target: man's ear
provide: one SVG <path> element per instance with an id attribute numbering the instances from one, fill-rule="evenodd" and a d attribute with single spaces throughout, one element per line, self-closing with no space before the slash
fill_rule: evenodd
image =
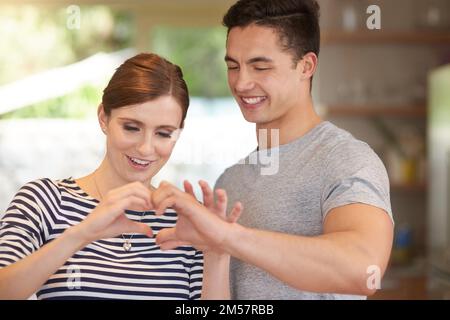
<path id="1" fill-rule="evenodd" d="M 298 63 L 297 68 L 300 68 L 301 78 L 302 80 L 306 80 L 311 78 L 314 74 L 317 68 L 318 60 L 318 58 L 316 54 L 312 52 L 307 52 L 303 57 Z"/>
<path id="2" fill-rule="evenodd" d="M 108 117 L 106 114 L 104 110 L 103 104 L 100 104 L 97 111 L 98 119 L 101 130 L 106 134 L 107 128 Z"/>

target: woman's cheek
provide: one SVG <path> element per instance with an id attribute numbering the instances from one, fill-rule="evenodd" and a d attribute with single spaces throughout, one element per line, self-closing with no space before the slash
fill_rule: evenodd
<path id="1" fill-rule="evenodd" d="M 170 157 L 171 154 L 176 143 L 171 141 L 169 142 L 159 146 L 158 151 L 160 157 L 166 158 Z"/>
<path id="2" fill-rule="evenodd" d="M 136 140 L 129 137 L 126 137 L 124 134 L 120 133 L 116 134 L 118 135 L 113 136 L 114 140 L 114 145 L 119 149 L 126 149 L 134 145 L 137 142 L 133 141 Z"/>

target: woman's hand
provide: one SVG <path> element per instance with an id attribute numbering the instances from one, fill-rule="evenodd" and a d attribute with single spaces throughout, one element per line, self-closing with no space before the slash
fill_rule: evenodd
<path id="1" fill-rule="evenodd" d="M 74 227 L 84 243 L 87 244 L 100 239 L 114 237 L 124 233 L 135 233 L 144 234 L 150 237 L 154 234 L 150 227 L 143 223 L 133 221 L 127 218 L 124 210 L 144 211 L 152 209 L 151 202 L 151 191 L 140 182 L 134 182 L 109 191 L 99 204 L 87 217 L 84 221 Z"/>

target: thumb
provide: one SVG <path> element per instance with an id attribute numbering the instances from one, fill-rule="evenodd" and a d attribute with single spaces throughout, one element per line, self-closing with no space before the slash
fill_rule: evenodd
<path id="1" fill-rule="evenodd" d="M 156 244 L 159 245 L 169 241 L 177 241 L 180 239 L 177 239 L 175 228 L 167 228 L 160 230 L 156 237 Z"/>
<path id="2" fill-rule="evenodd" d="M 171 241 L 167 241 L 160 244 L 161 250 L 167 250 L 174 249 L 181 246 L 191 245 L 187 242 L 175 240 L 169 240 Z"/>

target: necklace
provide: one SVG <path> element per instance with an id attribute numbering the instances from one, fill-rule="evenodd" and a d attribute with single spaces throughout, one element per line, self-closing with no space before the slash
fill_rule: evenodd
<path id="1" fill-rule="evenodd" d="M 122 233 L 121 236 L 124 241 L 123 248 L 126 252 L 128 252 L 131 250 L 132 246 L 132 245 L 131 241 L 134 235 L 134 232 L 130 237 L 129 239 L 126 239 Z M 98 186 L 96 178 L 97 169 L 93 174 L 93 178 L 95 186 L 97 192 L 100 197 L 100 201 L 104 199 L 103 198 L 102 194 L 99 189 Z M 145 211 L 143 211 L 141 216 L 139 220 L 139 222 L 141 221 L 145 213 Z"/>

